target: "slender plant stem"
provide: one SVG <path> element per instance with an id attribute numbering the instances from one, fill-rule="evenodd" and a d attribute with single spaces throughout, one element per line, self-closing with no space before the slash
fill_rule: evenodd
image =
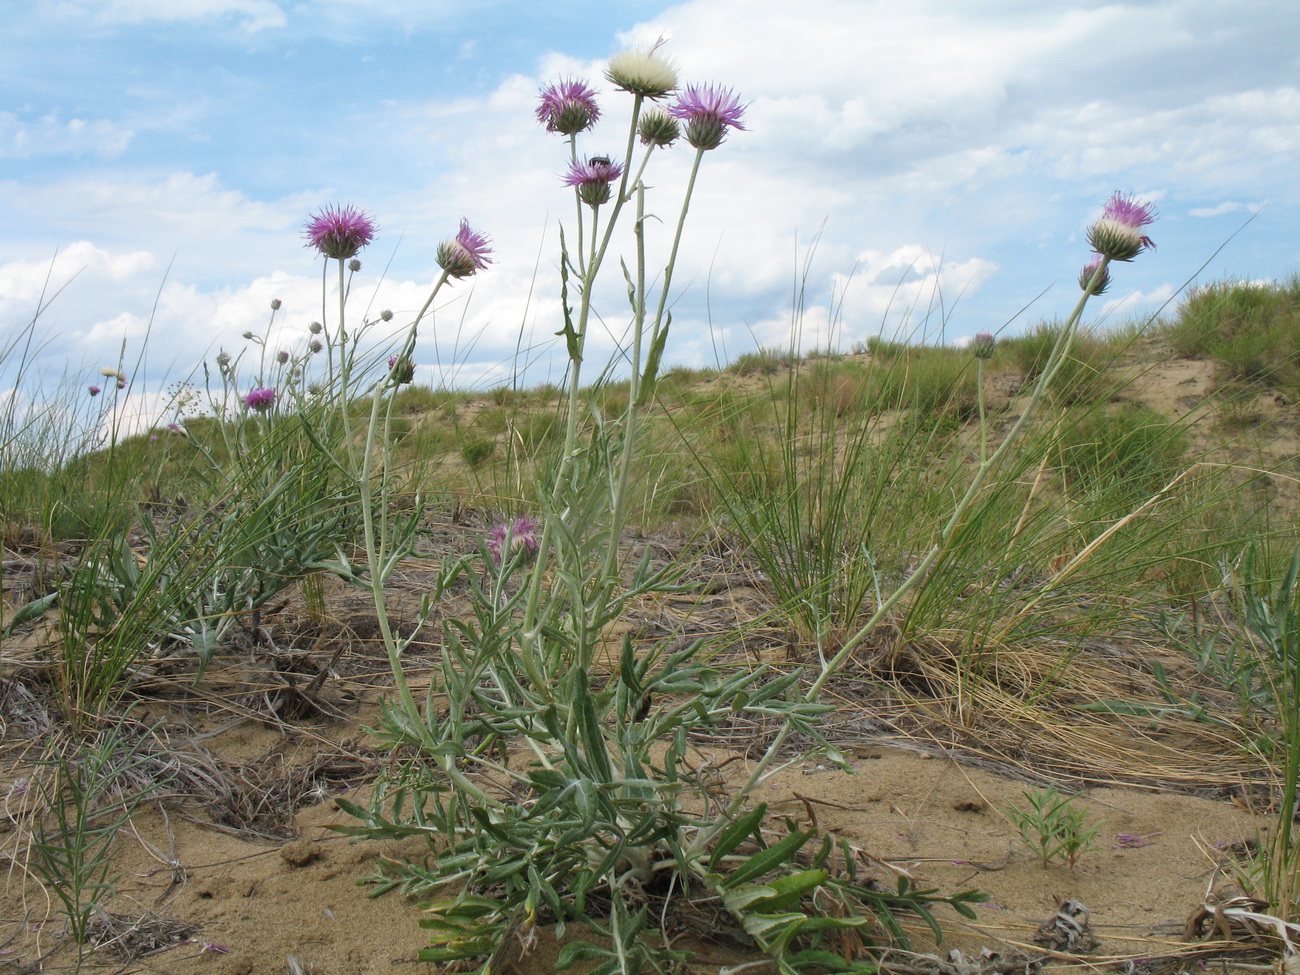
<path id="1" fill-rule="evenodd" d="M 606 219 L 605 232 L 597 246 L 600 206 L 592 206 L 591 250 L 589 260 L 580 250 L 577 270 L 581 289 L 581 294 L 576 332 L 570 352 L 569 377 L 564 445 L 554 483 L 557 494 L 554 500 L 559 502 L 562 492 L 570 493 L 577 451 L 577 425 L 580 401 L 580 374 L 591 308 L 592 290 L 607 251 L 622 208 L 628 198 L 627 191 L 638 120 L 644 97 L 636 94 L 629 128 L 624 156 L 625 164 L 618 190 Z M 539 674 L 536 653 L 540 635 L 540 609 L 544 573 L 536 570 L 532 576 L 520 637 L 523 662 L 530 675 Z M 567 514 L 558 502 L 551 517 L 545 519 L 536 557 L 538 567 L 547 565 L 555 540 L 554 517 Z M 579 229 L 582 225 L 579 187 L 574 187 L 575 198 L 579 200 Z M 637 184 L 649 157 L 648 148 L 638 173 Z M 549 694 L 543 683 L 536 687 L 540 693 Z M 576 143 L 571 151 L 576 161 Z"/>
<path id="2" fill-rule="evenodd" d="M 928 578 L 939 558 L 946 552 L 972 504 L 981 493 L 990 475 L 1013 444 L 1045 395 L 1068 353 L 1094 284 L 1099 281 L 1110 260 L 1104 257 L 1057 339 L 1045 369 L 1038 378 L 1029 400 L 1015 424 L 990 457 L 981 463 L 966 492 L 958 502 L 935 542 L 922 560 L 858 631 L 850 637 L 830 660 L 825 662 L 803 698 L 808 704 L 818 700 L 825 685 L 889 614 L 905 595 Z M 753 790 L 761 783 L 794 727 L 793 722 L 786 720 L 746 780 L 715 825 L 700 832 L 690 845 L 694 851 L 704 849 L 744 806 Z"/>
<path id="3" fill-rule="evenodd" d="M 401 705 L 411 722 L 425 734 L 427 729 L 406 679 L 401 659 L 406 643 L 395 638 L 389 622 L 384 586 L 388 554 L 387 509 L 389 481 L 388 451 L 384 450 L 375 451 L 381 405 L 386 399 L 390 418 L 393 398 L 382 393 L 393 382 L 389 373 L 375 385 L 372 395 L 371 413 L 361 460 L 359 483 L 364 540 L 372 595 L 375 604 L 378 623 Z M 437 293 L 449 279 L 445 269 L 437 280 L 424 304 L 410 326 L 399 357 L 408 357 L 413 353 L 419 325 L 431 306 Z M 382 456 L 379 484 L 379 499 L 383 509 L 381 526 L 377 532 L 374 518 L 373 469 L 376 453 Z M 345 398 L 341 403 L 346 415 L 350 405 Z M 350 357 L 343 349 L 344 362 Z"/>
<path id="4" fill-rule="evenodd" d="M 652 326 L 652 347 L 658 342 L 668 298 L 671 282 L 685 223 L 698 173 L 705 149 L 697 147 L 676 227 L 668 262 L 665 268 L 662 287 Z"/>

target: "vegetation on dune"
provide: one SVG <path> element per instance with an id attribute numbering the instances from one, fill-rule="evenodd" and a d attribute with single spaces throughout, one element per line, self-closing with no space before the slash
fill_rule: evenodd
<path id="1" fill-rule="evenodd" d="M 538 121 L 567 140 L 574 215 L 560 253 L 561 332 L 570 365 L 564 389 L 433 390 L 414 384 L 418 333 L 433 326 L 438 293 L 490 268 L 491 243 L 466 222 L 437 249 L 438 279 L 391 349 L 370 348 L 390 312 L 356 321 L 348 303 L 350 279 L 378 228 L 355 207 L 326 207 L 307 223 L 307 239 L 324 263 L 324 316 L 294 349 L 272 350 L 250 331 L 243 355 L 219 354 L 203 388 L 176 387 L 169 424 L 127 437 L 121 425 L 128 381 L 117 365 L 91 391 L 65 388 L 41 400 L 16 387 L 0 415 L 0 485 L 7 555 L 2 634 L 13 642 L 46 627 L 30 672 L 0 679 L 43 684 L 81 751 L 61 740 L 41 795 L 54 810 L 31 809 L 25 833 L 80 945 L 112 887 L 105 851 L 127 815 L 149 792 L 133 779 L 109 801 L 112 783 L 151 759 L 121 737 L 129 698 L 147 698 L 159 673 L 182 673 L 198 695 L 214 662 L 235 653 L 277 657 L 268 620 L 295 599 L 315 621 L 330 617 L 325 578 L 368 598 L 392 687 L 376 733 L 389 758 L 368 805 L 338 801 L 354 820 L 341 830 L 364 839 L 428 838 L 428 860 L 390 864 L 374 885 L 426 899 L 424 959 L 488 973 L 504 946 L 546 924 L 566 940 L 560 958 L 614 974 L 670 970 L 686 956 L 664 918 L 708 906 L 781 973 L 867 972 L 920 921 L 941 936 L 945 917 L 971 916 L 982 895 L 867 876 L 870 857 L 837 834 L 771 811 L 758 790 L 791 755 L 812 750 L 843 763 L 830 723 L 835 689 L 867 682 L 933 735 L 994 749 L 1006 725 L 1058 755 L 1085 738 L 1092 752 L 1059 767 L 1080 783 L 1132 777 L 1132 719 L 1185 721 L 1214 748 L 1247 750 L 1258 801 L 1282 824 L 1236 879 L 1281 924 L 1299 921 L 1300 852 L 1291 825 L 1300 750 L 1294 471 L 1260 439 L 1217 440 L 1215 396 L 1177 412 L 1140 401 L 1143 378 L 1174 354 L 1211 356 L 1227 404 L 1247 383 L 1289 399 L 1300 329 L 1300 286 L 1218 284 L 1191 291 L 1170 320 L 1104 333 L 1085 328 L 1087 302 L 1149 246 L 1150 206 L 1116 193 L 1091 229 L 1079 303 L 1069 317 L 964 349 L 872 340 L 856 355 L 760 349 L 719 370 L 669 368 L 672 275 L 700 166 L 743 126 L 744 108 L 728 89 L 686 85 L 664 110 L 655 103 L 677 87 L 675 69 L 651 48 L 611 60 L 610 81 L 633 100 L 624 160 L 578 155 L 578 139 L 601 115 L 590 88 L 572 79 L 545 90 Z M 750 659 L 745 624 L 704 631 L 693 617 L 717 579 L 696 569 L 719 555 L 762 591 L 764 623 L 787 633 L 784 656 Z M 1068 798 L 1048 788 L 1011 814 L 1043 863 L 1086 859 L 1094 836 Z M 1183 697 L 1162 668 L 1148 667 L 1144 691 L 1116 691 L 1119 676 L 1091 652 L 1100 638 L 1176 646 L 1217 698 Z M 596 282 L 622 246 L 629 307 L 619 377 L 583 371 Z M 658 153 L 681 139 L 694 150 L 677 222 L 649 243 L 645 177 Z M 697 742 L 734 726 L 754 731 L 747 779 L 723 788 L 697 758 Z M 332 663 L 306 677 L 289 673 L 271 705 L 280 721 L 325 714 Z M 441 527 L 470 523 L 473 541 L 445 554 L 415 609 L 399 582 Z M 654 536 L 687 536 L 671 561 L 654 556 Z M 666 604 L 699 599 L 673 627 L 660 623 Z M 17 340 L 0 350 L 24 374 Z"/>

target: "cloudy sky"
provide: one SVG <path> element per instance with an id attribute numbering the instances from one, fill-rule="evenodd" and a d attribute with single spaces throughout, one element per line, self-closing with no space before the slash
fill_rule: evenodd
<path id="1" fill-rule="evenodd" d="M 1077 299 L 1076 273 L 1089 257 L 1083 230 L 1116 189 L 1156 201 L 1161 219 L 1149 230 L 1159 248 L 1122 268 L 1098 312 L 1114 321 L 1153 313 L 1190 279 L 1282 279 L 1300 269 L 1300 63 L 1300 6 L 1275 0 L 803 0 L 702 0 L 673 4 L 643 0 L 553 0 L 42 0 L 8 6 L 0 47 L 0 346 L 56 291 L 38 320 L 38 366 L 49 376 L 89 377 L 125 351 L 141 393 L 187 377 L 222 347 L 238 352 L 244 330 L 267 331 L 271 298 L 283 300 L 269 345 L 295 349 L 321 310 L 321 260 L 303 245 L 302 226 L 314 209 L 348 202 L 371 212 L 380 228 L 351 292 L 355 314 L 391 307 L 397 326 L 421 304 L 437 271 L 433 254 L 462 218 L 492 237 L 498 262 L 486 273 L 442 292 L 434 327 L 421 332 L 423 381 L 488 385 L 558 379 L 558 232 L 575 210 L 560 181 L 566 146 L 534 119 L 538 87 L 566 76 L 592 80 L 606 117 L 580 146 L 586 153 L 620 154 L 631 99 L 601 79 L 607 57 L 662 36 L 685 81 L 727 85 L 747 103 L 746 127 L 704 160 L 672 294 L 675 318 L 667 360 L 701 366 L 790 340 L 794 289 L 803 281 L 802 343 L 845 347 L 881 332 L 952 343 L 979 331 L 1015 330 L 1067 313 Z M 648 173 L 650 211 L 672 224 L 692 152 L 684 146 L 659 154 Z M 603 327 L 618 334 L 627 320 L 616 281 L 601 302 Z M 652 223 L 651 258 L 663 262 L 665 229 Z"/>

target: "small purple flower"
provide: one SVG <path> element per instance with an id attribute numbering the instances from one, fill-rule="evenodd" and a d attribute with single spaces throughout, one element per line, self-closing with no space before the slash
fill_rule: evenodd
<path id="1" fill-rule="evenodd" d="M 610 183 L 622 176 L 623 166 L 603 156 L 592 156 L 584 163 L 573 161 L 563 179 L 564 185 L 576 187 L 580 199 L 594 208 L 608 201 L 610 197 Z"/>
<path id="2" fill-rule="evenodd" d="M 1100 255 L 1116 261 L 1130 261 L 1145 249 L 1154 249 L 1155 245 L 1149 237 L 1141 233 L 1142 228 L 1152 223 L 1157 218 L 1153 204 L 1124 195 L 1117 191 L 1107 203 L 1100 218 L 1088 230 L 1088 240 L 1093 249 Z"/>
<path id="3" fill-rule="evenodd" d="M 317 339 L 312 339 L 308 345 L 309 352 L 313 354 L 321 352 L 323 348 L 323 344 Z"/>
<path id="4" fill-rule="evenodd" d="M 88 392 L 91 397 L 99 396 L 102 391 L 100 387 L 96 385 L 90 385 L 88 388 Z"/>
<path id="5" fill-rule="evenodd" d="M 183 437 L 188 437 L 188 431 L 180 424 L 175 422 L 167 423 L 167 429 L 174 434 Z"/>
<path id="6" fill-rule="evenodd" d="M 349 271 L 355 273 L 360 271 L 362 267 L 361 260 L 354 258 L 349 260 L 347 266 Z"/>
<path id="7" fill-rule="evenodd" d="M 259 387 L 246 394 L 244 400 L 246 407 L 260 412 L 264 412 L 271 408 L 276 400 L 276 392 L 274 388 Z"/>
<path id="8" fill-rule="evenodd" d="M 540 543 L 537 522 L 525 516 L 517 517 L 511 524 L 499 524 L 490 529 L 486 543 L 494 562 L 500 564 L 503 558 L 503 551 L 506 556 L 512 557 L 521 551 L 531 554 L 536 552 Z"/>
<path id="9" fill-rule="evenodd" d="M 115 388 L 119 390 L 125 389 L 127 385 L 126 379 L 118 379 L 115 384 Z"/>
<path id="10" fill-rule="evenodd" d="M 687 86 L 668 109 L 670 114 L 686 123 L 684 136 L 689 143 L 698 149 L 715 149 L 724 141 L 727 127 L 744 130 L 743 120 L 744 108 L 730 89 L 706 85 L 702 86 Z"/>
<path id="11" fill-rule="evenodd" d="M 276 355 L 276 361 L 280 364 L 285 364 L 289 361 L 290 355 L 288 351 L 284 350 L 279 350 Z"/>
<path id="12" fill-rule="evenodd" d="M 471 229 L 466 219 L 462 219 L 459 230 L 456 236 L 442 242 L 439 246 L 436 258 L 437 262 L 447 273 L 450 277 L 463 278 L 485 269 L 492 261 L 490 257 L 491 251 L 489 238 Z"/>
<path id="13" fill-rule="evenodd" d="M 305 228 L 307 246 L 315 247 L 324 257 L 342 260 L 354 257 L 359 250 L 370 243 L 374 236 L 376 229 L 368 214 L 349 205 L 345 207 L 328 206 L 310 219 Z"/>
<path id="14" fill-rule="evenodd" d="M 575 79 L 568 79 L 549 86 L 541 90 L 541 101 L 537 110 L 538 122 L 545 125 L 547 132 L 556 132 L 570 136 L 590 128 L 600 117 L 601 112 L 595 101 L 596 92 L 583 82 Z"/>
<path id="15" fill-rule="evenodd" d="M 312 321 L 309 326 L 309 332 L 314 335 L 320 334 L 323 329 L 322 323 L 318 321 Z"/>
<path id="16" fill-rule="evenodd" d="M 397 385 L 413 383 L 415 371 L 415 363 L 408 357 L 394 355 L 388 358 L 389 376 Z"/>
<path id="17" fill-rule="evenodd" d="M 1102 267 L 1103 257 L 1100 253 L 1094 255 L 1088 264 L 1080 271 L 1079 284 L 1082 290 L 1093 296 L 1100 295 L 1107 291 L 1111 282 L 1109 267 Z M 1099 269 L 1101 269 L 1101 274 L 1094 284 L 1093 279 Z"/>

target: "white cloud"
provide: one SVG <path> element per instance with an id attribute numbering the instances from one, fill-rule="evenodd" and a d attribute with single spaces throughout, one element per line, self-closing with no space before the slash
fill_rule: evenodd
<path id="1" fill-rule="evenodd" d="M 87 154 L 108 158 L 120 156 L 132 140 L 134 132 L 121 124 L 105 119 L 85 119 L 77 117 L 64 120 L 57 114 L 48 114 L 27 122 L 11 112 L 0 112 L 0 158 L 27 158 L 61 155 L 77 156 Z"/>
<path id="2" fill-rule="evenodd" d="M 1245 204 L 1237 201 L 1227 201 L 1212 207 L 1191 208 L 1188 212 L 1190 216 L 1198 218 L 1205 218 L 1219 216 L 1227 213 L 1238 212 L 1245 208 Z"/>
<path id="3" fill-rule="evenodd" d="M 44 294 L 48 300 L 79 277 L 90 279 L 124 280 L 155 266 L 154 256 L 146 251 L 114 253 L 98 247 L 85 239 L 75 242 L 43 261 L 17 260 L 0 265 L 0 306 L 9 320 L 22 315 L 16 304 L 28 304 L 32 313 L 36 311 L 35 302 Z"/>
<path id="4" fill-rule="evenodd" d="M 1098 320 L 1127 315 L 1153 312 L 1170 301 L 1176 293 L 1176 288 L 1170 284 L 1163 284 L 1148 291 L 1136 290 L 1124 295 L 1110 298 L 1103 305 Z"/>
<path id="5" fill-rule="evenodd" d="M 63 0 L 55 7 L 64 13 L 79 16 L 89 16 L 102 23 L 121 23 L 130 24 L 154 21 L 176 21 L 201 20 L 230 17 L 235 18 L 243 29 L 253 31 L 286 26 L 287 18 L 281 6 L 271 0 L 109 0 L 108 4 L 97 0 Z"/>

